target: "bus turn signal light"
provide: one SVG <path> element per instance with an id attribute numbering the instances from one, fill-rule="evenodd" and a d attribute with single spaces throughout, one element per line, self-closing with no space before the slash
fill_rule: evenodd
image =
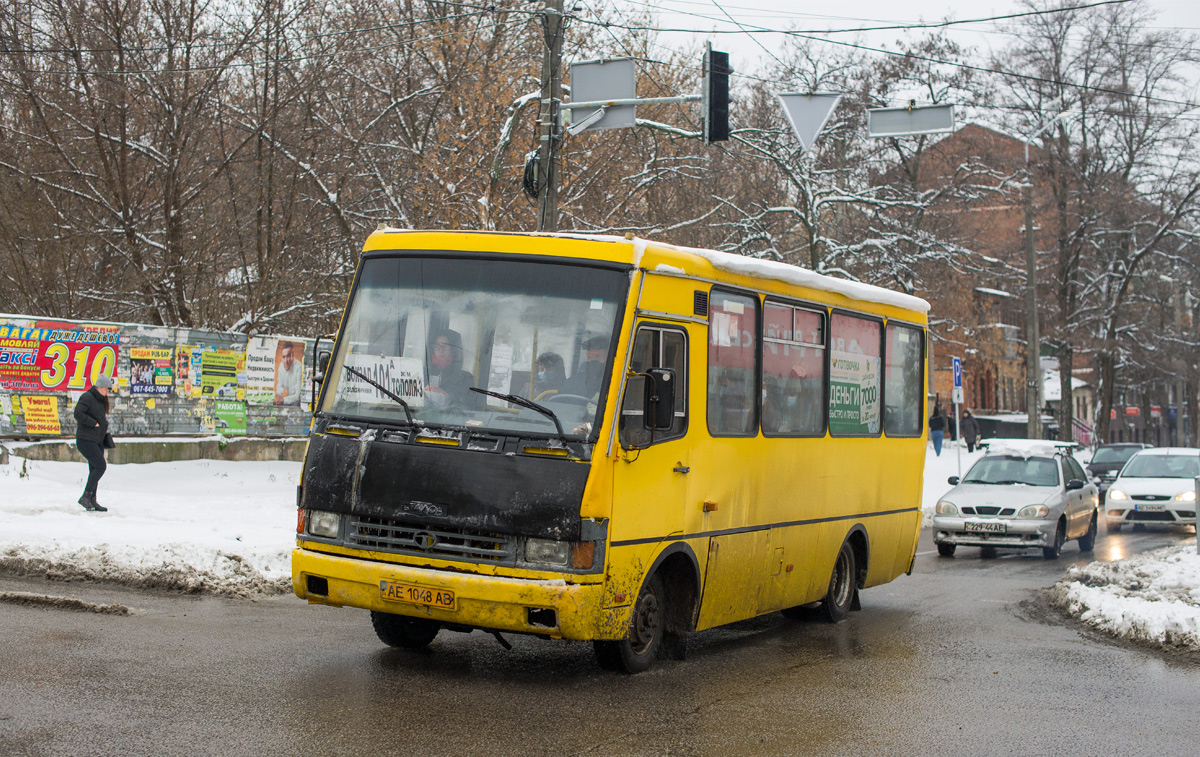
<path id="1" fill-rule="evenodd" d="M 718 503 L 713 501 L 705 501 L 703 504 L 703 511 L 707 513 L 708 512 L 712 512 L 718 510 Z"/>
<path id="2" fill-rule="evenodd" d="M 571 567 L 577 569 L 589 569 L 593 566 L 595 547 L 595 542 L 591 541 L 585 541 L 572 543 L 571 554 Z"/>

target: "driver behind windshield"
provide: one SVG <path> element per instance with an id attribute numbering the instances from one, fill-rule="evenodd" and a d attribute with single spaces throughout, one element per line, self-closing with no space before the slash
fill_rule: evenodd
<path id="1" fill-rule="evenodd" d="M 428 383 L 425 389 L 425 396 L 438 408 L 467 407 L 475 404 L 474 395 L 468 390 L 475 384 L 472 374 L 462 368 L 463 358 L 462 339 L 458 331 L 446 330 L 437 333 L 431 342 L 428 363 Z"/>

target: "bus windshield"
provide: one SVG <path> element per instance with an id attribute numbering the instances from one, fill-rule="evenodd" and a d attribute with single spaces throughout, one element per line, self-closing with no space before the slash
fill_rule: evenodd
<path id="1" fill-rule="evenodd" d="M 518 433 L 557 434 L 556 417 L 568 438 L 589 439 L 598 431 L 601 394 L 609 374 L 618 321 L 630 280 L 624 270 L 566 263 L 407 254 L 402 256 L 369 258 L 364 263 L 329 370 L 321 410 L 326 413 L 404 424 L 410 418 L 422 425 L 464 426 Z M 497 393 L 534 401 L 554 416 L 498 398 Z"/>

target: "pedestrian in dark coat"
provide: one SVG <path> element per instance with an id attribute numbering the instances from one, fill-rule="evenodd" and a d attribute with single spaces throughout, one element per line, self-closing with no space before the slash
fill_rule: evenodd
<path id="1" fill-rule="evenodd" d="M 973 452 L 979 436 L 979 428 L 977 420 L 969 410 L 964 409 L 961 415 L 960 426 L 960 432 L 968 447 L 968 452 Z"/>
<path id="2" fill-rule="evenodd" d="M 76 438 L 77 447 L 89 463 L 89 473 L 84 492 L 77 502 L 87 510 L 105 512 L 107 508 L 99 504 L 96 497 L 98 483 L 106 470 L 104 447 L 111 444 L 107 415 L 109 408 L 108 394 L 113 384 L 112 377 L 105 375 L 100 375 L 89 390 L 83 393 L 74 409 L 73 414 L 77 423 Z"/>
<path id="3" fill-rule="evenodd" d="M 933 413 L 929 419 L 929 426 L 930 436 L 935 452 L 935 456 L 940 456 L 947 424 L 947 418 L 939 402 L 935 404 Z"/>

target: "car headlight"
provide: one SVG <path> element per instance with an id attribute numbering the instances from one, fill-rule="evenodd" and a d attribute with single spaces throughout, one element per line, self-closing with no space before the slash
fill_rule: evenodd
<path id="1" fill-rule="evenodd" d="M 323 511 L 309 510 L 308 527 L 309 534 L 329 538 L 336 538 L 339 532 L 340 514 L 331 512 Z"/>
<path id="2" fill-rule="evenodd" d="M 1107 493 L 1107 499 L 1111 501 L 1122 501 L 1128 499 L 1128 495 L 1120 489 L 1109 489 Z"/>
<path id="3" fill-rule="evenodd" d="M 1022 518 L 1038 518 L 1045 517 L 1049 512 L 1049 508 L 1044 505 L 1031 505 L 1023 508 L 1017 513 L 1017 517 Z"/>
<path id="4" fill-rule="evenodd" d="M 1193 502 L 1197 499 L 1195 490 L 1189 490 L 1182 492 L 1174 497 L 1174 501 L 1185 502 Z"/>
<path id="5" fill-rule="evenodd" d="M 525 562 L 543 564 L 566 565 L 570 551 L 570 542 L 561 541 L 530 538 L 526 540 L 525 551 Z"/>
<path id="6" fill-rule="evenodd" d="M 936 505 L 936 514 L 941 515 L 957 515 L 959 511 L 958 507 L 952 503 L 942 500 L 944 501 L 938 501 Z"/>

